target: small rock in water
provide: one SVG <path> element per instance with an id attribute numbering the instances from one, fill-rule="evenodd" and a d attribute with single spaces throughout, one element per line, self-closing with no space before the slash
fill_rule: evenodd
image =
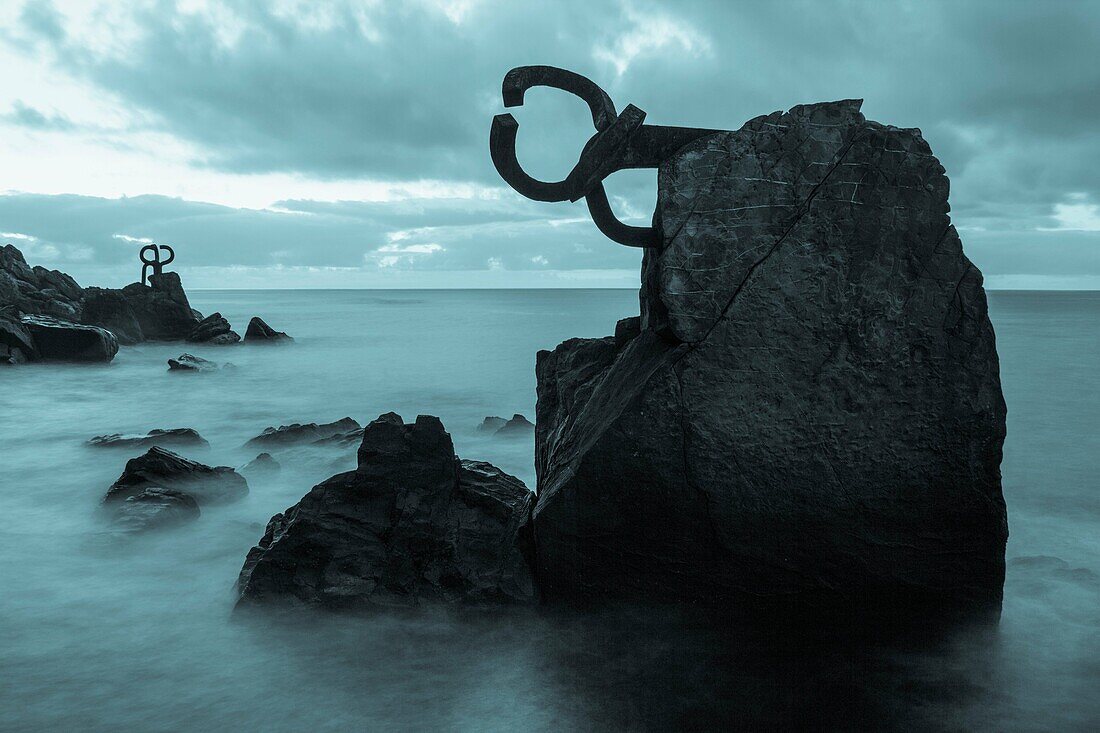
<path id="1" fill-rule="evenodd" d="M 487 416 L 477 428 L 478 432 L 494 434 L 506 425 L 508 421 L 505 418 L 497 416 Z"/>
<path id="2" fill-rule="evenodd" d="M 249 477 L 256 478 L 263 478 L 272 476 L 280 472 L 281 466 L 277 460 L 269 453 L 264 452 L 259 454 L 252 460 L 240 469 L 240 472 Z"/>
<path id="3" fill-rule="evenodd" d="M 499 436 L 514 437 L 532 435 L 534 431 L 535 427 L 524 415 L 516 413 L 494 434 Z"/>
<path id="4" fill-rule="evenodd" d="M 42 359 L 50 360 L 108 362 L 117 354 L 119 343 L 114 334 L 102 328 L 72 322 L 46 316 L 27 315 L 21 318 L 21 323 L 32 338 L 35 350 Z"/>
<path id="5" fill-rule="evenodd" d="M 134 533 L 176 526 L 196 520 L 200 515 L 199 507 L 194 497 L 182 491 L 158 487 L 150 487 L 128 498 L 117 505 L 111 525 L 117 530 L 126 533 Z"/>
<path id="6" fill-rule="evenodd" d="M 219 367 L 215 362 L 187 353 L 183 353 L 177 358 L 168 360 L 169 371 L 182 371 L 205 372 L 216 371 Z"/>
<path id="7" fill-rule="evenodd" d="M 315 423 L 301 424 L 297 423 L 276 427 L 266 427 L 261 434 L 249 440 L 245 446 L 256 446 L 285 445 L 304 443 L 312 443 L 333 440 L 345 434 L 360 430 L 361 426 L 353 418 L 346 417 L 331 423 L 321 424 Z"/>
<path id="8" fill-rule="evenodd" d="M 246 330 L 244 340 L 251 343 L 262 342 L 293 341 L 293 339 L 285 333 L 273 329 L 268 324 L 258 317 L 253 317 L 250 321 Z"/>
<path id="9" fill-rule="evenodd" d="M 210 345 L 227 345 L 234 344 L 240 341 L 241 337 L 231 329 L 230 323 L 219 313 L 215 312 L 198 323 L 187 337 L 187 341 L 195 343 L 204 343 Z"/>
<path id="10" fill-rule="evenodd" d="M 176 489 L 189 494 L 200 504 L 226 503 L 240 499 L 248 494 L 248 485 L 245 479 L 232 468 L 224 466 L 212 467 L 186 458 L 160 447 L 154 446 L 143 455 L 128 461 L 122 474 L 110 488 L 104 498 L 105 503 L 120 502 L 153 487 Z"/>
<path id="11" fill-rule="evenodd" d="M 261 541 L 248 554 L 238 584 L 242 603 L 289 597 L 327 608 L 409 606 L 433 602 L 461 604 L 528 604 L 537 598 L 529 563 L 530 537 L 527 529 L 533 495 L 521 481 L 484 462 L 458 460 L 450 437 L 437 417 L 419 416 L 414 424 L 405 424 L 399 415 L 387 413 L 365 427 L 356 470 L 336 475 L 315 487 L 296 505 L 272 518 Z"/>
<path id="12" fill-rule="evenodd" d="M 111 434 L 96 436 L 87 441 L 88 446 L 113 448 L 124 447 L 146 447 L 156 445 L 202 446 L 206 448 L 209 444 L 196 430 L 189 428 L 176 428 L 167 430 L 157 429 L 151 430 L 146 435 L 134 434 Z"/>

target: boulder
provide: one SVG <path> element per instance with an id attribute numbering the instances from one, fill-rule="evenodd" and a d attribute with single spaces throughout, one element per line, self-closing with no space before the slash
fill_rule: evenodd
<path id="1" fill-rule="evenodd" d="M 70 276 L 55 270 L 29 266 L 20 250 L 10 244 L 0 247 L 0 306 L 13 306 L 20 314 L 43 315 L 68 320 L 79 320 L 83 290 Z"/>
<path id="2" fill-rule="evenodd" d="M 227 345 L 239 342 L 241 338 L 236 332 L 232 331 L 230 323 L 216 311 L 199 322 L 187 337 L 187 341 L 197 343 L 205 343 L 211 345 Z"/>
<path id="3" fill-rule="evenodd" d="M 281 471 L 281 466 L 277 460 L 269 453 L 264 452 L 259 454 L 252 460 L 239 470 L 246 476 L 254 479 L 261 478 L 268 478 L 277 474 Z"/>
<path id="4" fill-rule="evenodd" d="M 258 317 L 253 317 L 249 322 L 244 339 L 246 342 L 255 343 L 287 341 L 293 341 L 293 339 L 283 332 L 276 331 Z"/>
<path id="5" fill-rule="evenodd" d="M 270 446 L 275 446 L 305 443 L 315 443 L 346 438 L 349 433 L 353 435 L 362 428 L 355 420 L 348 416 L 334 422 L 323 424 L 314 423 L 302 424 L 297 423 L 276 427 L 266 427 L 262 433 L 246 442 L 245 447 Z"/>
<path id="6" fill-rule="evenodd" d="M 529 436 L 534 433 L 535 426 L 523 415 L 517 413 L 496 431 L 495 435 L 505 437 L 518 437 Z"/>
<path id="7" fill-rule="evenodd" d="M 21 324 L 33 340 L 35 351 L 40 358 L 50 360 L 110 362 L 118 352 L 119 344 L 114 334 L 104 329 L 93 326 L 85 325 L 46 316 L 26 315 L 21 318 Z"/>
<path id="8" fill-rule="evenodd" d="M 657 246 L 643 255 L 640 319 L 621 323 L 614 337 L 570 340 L 538 356 L 536 459 L 538 502 L 533 516 L 538 574 L 544 595 L 571 600 L 670 600 L 722 605 L 834 605 L 874 613 L 912 610 L 927 605 L 998 609 L 1002 592 L 1007 524 L 999 471 L 1006 423 L 997 356 L 980 273 L 965 255 L 948 215 L 948 181 L 920 132 L 865 121 L 856 100 L 803 106 L 751 120 L 741 130 L 700 138 L 667 161 L 658 171 Z"/>
<path id="9" fill-rule="evenodd" d="M 216 371 L 220 368 L 217 363 L 188 353 L 184 353 L 176 358 L 167 360 L 169 371 L 198 372 L 205 372 Z"/>
<path id="10" fill-rule="evenodd" d="M 189 428 L 176 428 L 174 429 L 154 429 L 145 434 L 110 434 L 95 436 L 88 440 L 87 444 L 92 447 L 117 448 L 148 447 L 153 445 L 164 446 L 194 446 L 209 447 L 208 443 L 196 430 Z"/>
<path id="11" fill-rule="evenodd" d="M 118 503 L 114 508 L 111 526 L 117 531 L 128 534 L 172 527 L 191 522 L 199 518 L 200 512 L 199 506 L 194 497 L 182 491 L 157 487 L 150 487 Z"/>
<path id="12" fill-rule="evenodd" d="M 155 445 L 143 455 L 128 461 L 122 474 L 109 489 L 103 500 L 108 504 L 123 501 L 153 487 L 179 490 L 191 495 L 201 505 L 226 503 L 243 498 L 249 492 L 246 480 L 232 468 L 223 466 L 211 467 L 186 458 Z"/>
<path id="13" fill-rule="evenodd" d="M 407 426 L 399 416 L 389 412 L 367 426 L 358 453 L 358 469 L 334 476 L 313 488 L 298 504 L 272 518 L 260 543 L 249 552 L 237 584 L 244 604 L 286 597 L 329 608 L 396 606 L 416 606 L 425 603 L 460 604 L 531 604 L 537 597 L 528 561 L 529 539 L 526 528 L 533 495 L 519 480 L 486 463 L 457 459 L 450 437 L 437 417 L 423 416 Z"/>
<path id="14" fill-rule="evenodd" d="M 191 308 L 178 275 L 175 271 L 149 276 L 149 285 L 133 283 L 121 289 L 86 288 L 83 306 L 83 322 L 98 325 L 113 331 L 123 343 L 130 344 L 148 340 L 182 340 L 191 334 L 200 323 L 201 314 Z"/>

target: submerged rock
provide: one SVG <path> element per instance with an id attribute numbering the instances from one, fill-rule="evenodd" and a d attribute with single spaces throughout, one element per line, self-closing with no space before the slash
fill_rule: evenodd
<path id="1" fill-rule="evenodd" d="M 198 432 L 190 428 L 177 428 L 173 429 L 152 429 L 146 435 L 136 434 L 111 434 L 96 436 L 87 441 L 88 446 L 112 448 L 148 447 L 154 445 L 197 446 L 208 447 L 208 443 Z"/>
<path id="2" fill-rule="evenodd" d="M 346 417 L 331 423 L 320 424 L 316 423 L 301 424 L 297 423 L 276 427 L 266 427 L 261 434 L 249 440 L 245 445 L 246 447 L 287 445 L 305 443 L 314 443 L 343 438 L 348 434 L 362 429 L 355 419 Z"/>
<path id="3" fill-rule="evenodd" d="M 115 507 L 112 523 L 113 528 L 124 533 L 134 533 L 177 526 L 196 520 L 200 515 L 199 506 L 194 497 L 182 491 L 157 487 L 150 487 L 120 502 Z"/>
<path id="4" fill-rule="evenodd" d="M 504 437 L 513 436 L 517 437 L 526 436 L 533 434 L 535 427 L 524 415 L 517 413 L 501 427 L 496 431 L 495 435 Z"/>
<path id="5" fill-rule="evenodd" d="M 835 602 L 870 613 L 916 607 L 923 601 L 975 607 L 1000 606 L 1007 525 L 999 469 L 1006 422 L 996 351 L 980 273 L 964 254 L 948 215 L 948 178 L 919 132 L 866 122 L 855 101 L 804 106 L 752 120 L 743 129 L 696 140 L 659 169 L 657 226 L 662 243 L 644 254 L 641 319 L 621 323 L 614 338 L 570 340 L 538 356 L 537 456 L 538 502 L 534 515 L 538 575 L 545 595 L 571 599 L 675 599 L 714 604 Z"/>
<path id="6" fill-rule="evenodd" d="M 248 553 L 238 584 L 242 603 L 289 597 L 328 608 L 375 606 L 413 606 L 429 602 L 469 604 L 532 603 L 537 597 L 528 562 L 529 540 L 526 528 L 533 495 L 519 480 L 486 463 L 457 459 L 450 437 L 437 417 L 423 416 L 407 426 L 398 415 L 389 412 L 367 426 L 358 453 L 358 469 L 334 476 L 313 488 L 298 504 L 272 518 L 260 543 Z"/>
<path id="7" fill-rule="evenodd" d="M 104 498 L 105 503 L 120 502 L 145 490 L 154 487 L 178 490 L 193 496 L 199 504 L 221 504 L 241 499 L 249 492 L 246 480 L 232 468 L 224 466 L 211 467 L 186 458 L 160 447 L 154 446 L 143 455 L 128 461 L 122 474 L 110 488 Z"/>
<path id="8" fill-rule="evenodd" d="M 272 328 L 259 317 L 253 317 L 249 322 L 244 339 L 247 342 L 266 342 L 293 341 L 293 339 L 284 332 L 277 331 Z"/>
<path id="9" fill-rule="evenodd" d="M 264 452 L 259 454 L 252 460 L 240 469 L 240 472 L 246 475 L 246 477 L 259 478 L 267 478 L 278 474 L 281 470 L 281 466 L 277 460 L 269 453 Z"/>
<path id="10" fill-rule="evenodd" d="M 205 372 L 216 371 L 220 368 L 217 363 L 188 353 L 183 353 L 179 357 L 167 360 L 169 371 L 182 371 Z"/>
<path id="11" fill-rule="evenodd" d="M 211 345 L 230 345 L 240 341 L 241 337 L 231 329 L 230 323 L 219 313 L 215 312 L 198 323 L 187 337 L 187 341 L 197 343 L 205 343 Z"/>
<path id="12" fill-rule="evenodd" d="M 21 318 L 21 323 L 33 340 L 34 350 L 39 358 L 49 360 L 110 362 L 118 352 L 119 342 L 112 333 L 102 328 L 80 324 L 46 316 L 26 315 Z"/>

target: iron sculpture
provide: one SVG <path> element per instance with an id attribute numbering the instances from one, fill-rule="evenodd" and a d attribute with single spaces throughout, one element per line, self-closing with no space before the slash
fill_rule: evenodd
<path id="1" fill-rule="evenodd" d="M 141 248 L 139 255 L 139 259 L 144 263 L 142 268 L 141 279 L 141 284 L 147 284 L 147 276 L 150 268 L 154 276 L 160 276 L 163 272 L 163 267 L 174 260 L 174 250 L 169 245 L 164 245 L 148 244 Z M 166 250 L 168 254 L 167 260 L 160 260 L 160 250 Z M 146 258 L 146 253 L 151 253 L 152 260 Z"/>

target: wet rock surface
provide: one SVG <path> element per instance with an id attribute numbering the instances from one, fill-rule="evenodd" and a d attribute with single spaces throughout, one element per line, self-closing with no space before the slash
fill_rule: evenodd
<path id="1" fill-rule="evenodd" d="M 31 315 L 21 317 L 21 324 L 33 341 L 36 358 L 47 360 L 103 362 L 110 362 L 117 353 L 119 346 L 118 340 L 111 332 L 99 327 L 84 325 L 47 316 Z"/>
<path id="2" fill-rule="evenodd" d="M 208 447 L 208 443 L 198 432 L 191 428 L 175 428 L 173 429 L 154 429 L 145 434 L 110 434 L 95 436 L 86 442 L 91 447 L 117 448 L 148 447 L 153 445 L 166 446 L 191 446 Z"/>
<path id="3" fill-rule="evenodd" d="M 310 423 L 304 424 L 296 423 L 275 427 L 267 427 L 258 435 L 247 442 L 245 447 L 270 446 L 282 446 L 307 443 L 320 443 L 330 441 L 336 442 L 341 441 L 346 442 L 351 440 L 357 435 L 361 436 L 361 425 L 349 416 L 330 423 Z"/>
<path id="4" fill-rule="evenodd" d="M 167 360 L 169 371 L 190 372 L 209 372 L 216 371 L 220 368 L 217 363 L 188 353 L 184 353 L 175 358 L 171 358 Z"/>
<path id="5" fill-rule="evenodd" d="M 195 343 L 205 343 L 211 345 L 230 345 L 241 341 L 240 335 L 233 331 L 229 322 L 220 313 L 215 312 L 198 323 L 187 337 L 187 341 Z"/>
<path id="6" fill-rule="evenodd" d="M 136 533 L 182 525 L 198 519 L 200 515 L 199 506 L 194 497 L 182 491 L 151 486 L 115 505 L 111 524 L 114 530 L 127 534 Z"/>
<path id="7" fill-rule="evenodd" d="M 458 460 L 451 439 L 438 418 L 423 415 L 410 425 L 391 412 L 378 418 L 365 428 L 356 470 L 337 475 L 314 487 L 298 504 L 272 518 L 260 543 L 249 552 L 238 582 L 244 604 L 287 597 L 328 608 L 414 606 L 426 603 L 463 604 L 533 603 L 537 598 L 529 564 L 529 538 L 526 529 L 533 496 L 519 480 L 484 462 Z"/>
<path id="8" fill-rule="evenodd" d="M 109 489 L 103 500 L 108 504 L 124 501 L 148 488 L 174 489 L 192 496 L 200 505 L 228 503 L 243 498 L 248 492 L 248 485 L 244 477 L 231 468 L 224 466 L 212 467 L 186 458 L 160 447 L 154 446 L 143 455 L 128 461 L 122 474 Z"/>
<path id="9" fill-rule="evenodd" d="M 948 180 L 919 132 L 865 121 L 855 100 L 800 107 L 751 120 L 740 130 L 697 140 L 659 169 L 658 218 L 661 246 L 644 254 L 640 318 L 621 322 L 614 337 L 570 340 L 539 356 L 536 461 L 539 500 L 534 516 L 538 576 L 546 596 L 571 599 L 672 599 L 714 604 L 767 600 L 858 605 L 871 612 L 925 602 L 998 607 L 1002 590 L 1007 526 L 999 469 L 1006 422 L 996 351 L 980 273 L 966 257 L 948 215 Z"/>
<path id="10" fill-rule="evenodd" d="M 294 340 L 284 332 L 277 331 L 271 327 L 259 317 L 253 317 L 250 321 L 246 330 L 244 341 L 251 343 L 278 342 L 287 342 Z"/>

